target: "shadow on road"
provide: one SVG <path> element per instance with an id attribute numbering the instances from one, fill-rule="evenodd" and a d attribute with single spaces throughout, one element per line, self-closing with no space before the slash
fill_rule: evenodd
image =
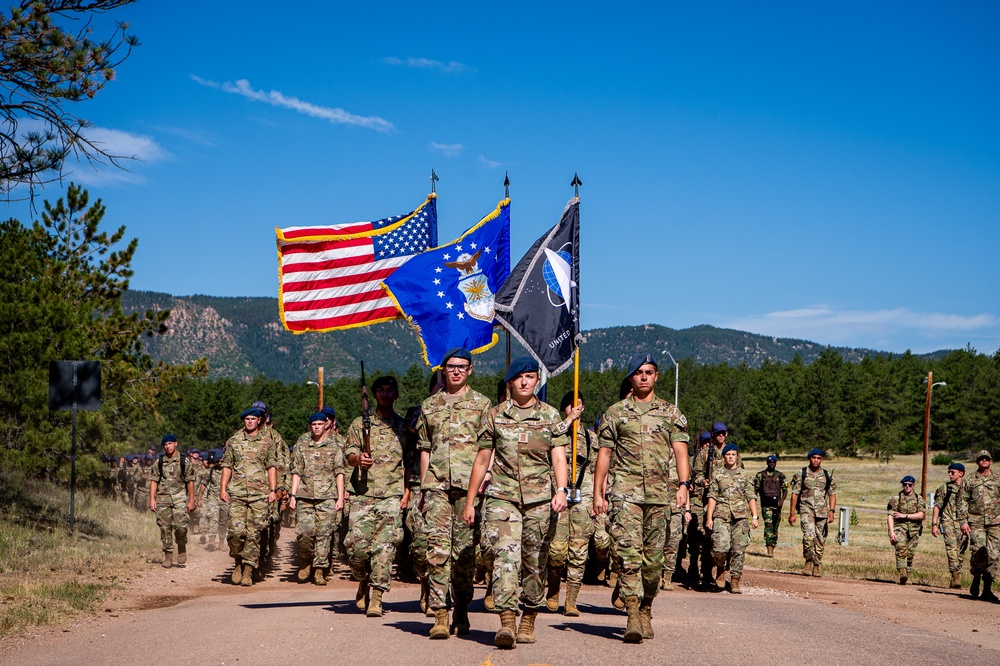
<path id="1" fill-rule="evenodd" d="M 383 626 L 392 627 L 409 634 L 426 638 L 433 622 L 425 622 L 400 621 L 387 623 Z M 492 646 L 495 633 L 487 631 L 472 629 L 469 633 L 463 636 L 457 636 L 453 635 L 447 640 L 472 641 L 478 644 Z"/>
<path id="2" fill-rule="evenodd" d="M 578 603 L 578 607 L 582 614 L 595 615 L 611 615 L 624 617 L 626 614 L 624 610 L 620 611 L 610 606 L 597 606 L 589 604 Z"/>
<path id="3" fill-rule="evenodd" d="M 272 603 L 250 604 L 244 604 L 241 606 L 248 609 L 257 610 L 283 608 L 300 608 L 320 606 L 329 607 L 340 605 L 346 606 L 349 602 L 352 607 L 354 602 L 322 601 L 314 601 L 310 602 L 286 602 Z M 353 612 L 358 612 L 355 608 Z"/>
<path id="4" fill-rule="evenodd" d="M 553 624 L 550 628 L 561 631 L 573 631 L 591 636 L 606 638 L 621 639 L 624 631 L 624 627 L 615 627 L 604 625 L 586 624 L 588 623 L 571 623 Z"/>

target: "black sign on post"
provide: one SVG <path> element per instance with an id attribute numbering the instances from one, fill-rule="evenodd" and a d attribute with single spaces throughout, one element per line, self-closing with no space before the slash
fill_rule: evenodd
<path id="1" fill-rule="evenodd" d="M 70 504 L 70 526 L 71 532 L 75 530 L 76 450 L 77 446 L 76 436 L 77 414 L 79 410 L 94 411 L 100 409 L 101 397 L 101 363 L 97 361 L 51 361 L 49 369 L 49 407 L 51 411 L 73 411 L 72 426 L 71 473 Z"/>

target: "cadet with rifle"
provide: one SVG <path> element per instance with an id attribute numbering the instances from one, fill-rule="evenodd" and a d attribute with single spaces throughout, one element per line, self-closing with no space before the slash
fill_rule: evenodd
<path id="1" fill-rule="evenodd" d="M 969 540 L 968 536 L 962 533 L 960 521 L 958 519 L 958 501 L 965 473 L 965 466 L 961 463 L 952 463 L 948 469 L 948 482 L 940 486 L 935 493 L 932 520 L 932 533 L 934 537 L 943 536 L 951 579 L 950 589 L 961 589 L 961 572 L 964 556 L 968 548 Z"/>

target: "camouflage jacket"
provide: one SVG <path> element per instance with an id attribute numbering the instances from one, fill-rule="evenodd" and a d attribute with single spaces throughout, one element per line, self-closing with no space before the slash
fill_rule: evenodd
<path id="1" fill-rule="evenodd" d="M 182 475 L 181 454 L 175 451 L 174 456 L 170 457 L 163 455 L 148 468 L 151 482 L 157 482 L 156 499 L 158 504 L 171 504 L 177 506 L 186 503 L 188 498 L 187 483 L 195 483 L 197 476 L 197 466 L 189 460 L 184 462 L 184 469 Z"/>
<path id="2" fill-rule="evenodd" d="M 713 520 L 728 520 L 745 519 L 750 517 L 749 501 L 756 498 L 754 491 L 752 478 L 744 468 L 736 467 L 731 473 L 724 468 L 716 473 L 708 489 L 708 499 L 714 499 L 716 504 L 713 514 Z"/>
<path id="3" fill-rule="evenodd" d="M 805 479 L 800 478 L 801 472 L 793 475 L 790 485 L 791 494 L 800 496 L 797 510 L 801 513 L 806 510 L 816 514 L 828 513 L 829 507 L 828 494 L 826 490 L 827 478 L 827 472 L 821 467 L 815 473 L 807 466 L 805 470 Z M 829 495 L 835 495 L 837 489 L 836 480 L 830 472 L 830 484 Z"/>
<path id="4" fill-rule="evenodd" d="M 959 496 L 961 492 L 962 484 L 950 481 L 942 485 L 936 490 L 934 498 L 934 506 L 939 510 L 939 522 L 954 522 L 958 520 L 958 508 Z"/>
<path id="5" fill-rule="evenodd" d="M 351 477 L 355 495 L 376 498 L 403 497 L 405 486 L 404 448 L 406 444 L 407 428 L 403 418 L 394 412 L 388 419 L 384 420 L 376 414 L 372 416 L 369 437 L 371 454 L 374 464 L 369 470 L 354 467 Z M 350 454 L 360 455 L 363 449 L 363 426 L 361 417 L 357 417 L 351 424 L 348 432 L 345 462 Z"/>
<path id="6" fill-rule="evenodd" d="M 572 477 L 572 437 L 571 430 L 567 430 L 566 452 L 567 464 L 567 471 L 570 486 L 574 486 L 581 476 L 583 477 L 580 487 L 583 501 L 588 504 L 592 503 L 594 491 L 594 478 L 596 470 L 596 463 L 599 451 L 597 434 L 592 429 L 582 430 L 578 431 L 577 450 L 577 461 L 576 478 Z M 589 442 L 589 456 L 588 453 L 588 440 Z"/>
<path id="7" fill-rule="evenodd" d="M 323 500 L 337 498 L 336 476 L 346 474 L 345 459 L 341 441 L 335 430 L 330 430 L 318 443 L 313 441 L 310 432 L 306 432 L 298 438 L 291 456 L 291 474 L 298 475 L 300 479 L 296 494 L 297 498 Z"/>
<path id="8" fill-rule="evenodd" d="M 692 481 L 694 489 L 702 488 L 702 500 L 707 503 L 707 490 L 706 481 L 711 482 L 719 471 L 724 468 L 725 462 L 724 457 L 721 452 L 724 447 L 716 447 L 714 442 L 707 447 L 698 451 L 691 469 Z M 738 453 L 737 466 L 741 469 L 745 468 L 742 458 Z"/>
<path id="9" fill-rule="evenodd" d="M 222 468 L 232 470 L 232 475 L 227 487 L 227 493 L 238 499 L 252 501 L 266 498 L 269 491 L 267 469 L 277 467 L 275 442 L 264 434 L 260 429 L 252 435 L 248 435 L 242 428 L 227 441 L 221 464 Z"/>
<path id="10" fill-rule="evenodd" d="M 290 452 L 289 448 L 279 433 L 271 425 L 261 425 L 261 431 L 263 436 L 272 440 L 275 444 L 275 459 L 276 479 L 277 483 L 276 488 L 281 489 L 290 490 L 291 475 L 290 468 Z"/>
<path id="11" fill-rule="evenodd" d="M 638 503 L 662 505 L 673 504 L 676 498 L 669 492 L 670 462 L 674 455 L 672 442 L 689 442 L 686 418 L 675 406 L 657 397 L 650 403 L 636 403 L 631 396 L 608 408 L 601 420 L 599 435 L 599 447 L 612 449 L 611 467 L 613 478 L 611 493 L 615 499 Z"/>
<path id="12" fill-rule="evenodd" d="M 490 399 L 466 386 L 466 392 L 458 401 L 450 404 L 446 399 L 446 393 L 442 391 L 428 398 L 423 402 L 418 427 L 418 450 L 430 452 L 428 471 L 422 485 L 422 490 L 437 490 L 448 491 L 453 488 L 467 491 L 474 459 L 478 451 L 478 437 L 482 422 L 491 407 Z"/>
<path id="13" fill-rule="evenodd" d="M 204 497 L 214 494 L 218 494 L 221 477 L 221 468 L 215 465 L 211 465 L 203 471 L 200 477 L 196 490 L 203 486 L 205 487 Z"/>
<path id="14" fill-rule="evenodd" d="M 926 500 L 919 494 L 913 491 L 908 496 L 900 491 L 897 495 L 890 498 L 887 505 L 887 513 L 890 514 L 897 512 L 908 514 L 913 514 L 924 512 L 926 517 Z M 921 523 L 922 519 L 894 519 L 895 526 L 902 526 L 908 523 Z"/>
<path id="15" fill-rule="evenodd" d="M 511 399 L 489 410 L 483 419 L 479 434 L 479 448 L 494 451 L 495 458 L 492 470 L 492 480 L 486 490 L 488 496 L 506 500 L 523 505 L 551 500 L 552 495 L 552 467 L 550 453 L 554 447 L 565 447 L 569 442 L 558 410 L 537 399 L 532 411 L 522 418 Z"/>
<path id="16" fill-rule="evenodd" d="M 964 478 L 959 495 L 958 512 L 959 520 L 963 523 L 968 523 L 973 526 L 989 526 L 1000 524 L 1000 476 L 991 469 L 991 474 L 985 476 L 980 474 L 978 470 L 971 475 Z"/>

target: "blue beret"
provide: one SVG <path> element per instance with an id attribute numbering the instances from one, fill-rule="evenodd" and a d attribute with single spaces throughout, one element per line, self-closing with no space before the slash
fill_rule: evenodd
<path id="1" fill-rule="evenodd" d="M 177 442 L 178 440 L 176 436 L 172 434 L 167 434 L 162 437 L 161 442 L 161 446 L 168 442 Z"/>
<path id="2" fill-rule="evenodd" d="M 396 378 L 391 375 L 385 375 L 376 379 L 372 384 L 372 392 L 383 386 L 387 386 L 398 391 L 398 383 Z"/>
<path id="3" fill-rule="evenodd" d="M 256 408 L 260 410 L 262 414 L 267 412 L 267 406 L 262 400 L 256 400 L 251 406 Z"/>
<path id="4" fill-rule="evenodd" d="M 770 455 L 765 459 L 769 462 L 777 462 L 779 458 L 775 455 Z"/>
<path id="5" fill-rule="evenodd" d="M 728 443 L 722 448 L 722 453 L 724 456 L 727 452 L 732 451 L 738 452 L 738 448 L 736 444 L 732 443 Z"/>
<path id="6" fill-rule="evenodd" d="M 322 412 L 316 412 L 311 414 L 307 422 L 311 425 L 311 424 L 317 421 L 321 421 L 325 422 L 327 419 L 327 415 Z"/>
<path id="7" fill-rule="evenodd" d="M 724 422 L 714 422 L 712 428 L 712 433 L 716 434 L 720 432 L 728 432 L 728 428 Z"/>
<path id="8" fill-rule="evenodd" d="M 241 413 L 240 418 L 242 419 L 248 416 L 254 416 L 259 417 L 263 416 L 263 412 L 257 407 L 252 406 Z"/>
<path id="9" fill-rule="evenodd" d="M 699 437 L 699 442 L 703 442 L 712 440 L 711 439 L 711 433 L 707 431 L 702 431 Z"/>
<path id="10" fill-rule="evenodd" d="M 810 458 L 815 455 L 818 455 L 822 457 L 825 457 L 823 450 L 819 448 L 813 448 L 808 452 L 807 457 Z"/>
<path id="11" fill-rule="evenodd" d="M 948 470 L 956 470 L 964 473 L 965 471 L 965 466 L 961 463 L 951 463 L 953 464 L 949 465 Z"/>
<path id="12" fill-rule="evenodd" d="M 642 365 L 651 364 L 658 369 L 658 365 L 655 359 L 648 353 L 638 353 L 630 358 L 627 367 L 626 379 L 631 378 L 639 369 Z"/>
<path id="13" fill-rule="evenodd" d="M 901 480 L 900 483 L 911 483 L 915 484 L 916 482 L 915 478 L 910 475 L 906 475 L 908 476 L 904 476 Z"/>
<path id="14" fill-rule="evenodd" d="M 330 406 L 325 406 L 321 411 L 327 418 L 332 419 L 336 419 L 336 412 L 334 408 Z"/>
<path id="15" fill-rule="evenodd" d="M 536 360 L 528 356 L 523 356 L 517 358 L 512 361 L 506 373 L 504 380 L 506 382 L 510 382 L 522 373 L 529 372 L 538 372 L 540 368 Z"/>
<path id="16" fill-rule="evenodd" d="M 442 358 L 441 363 L 442 367 L 449 359 L 454 358 L 463 359 L 472 362 L 472 358 L 471 354 L 467 349 L 460 347 L 454 347 L 446 352 Z"/>

